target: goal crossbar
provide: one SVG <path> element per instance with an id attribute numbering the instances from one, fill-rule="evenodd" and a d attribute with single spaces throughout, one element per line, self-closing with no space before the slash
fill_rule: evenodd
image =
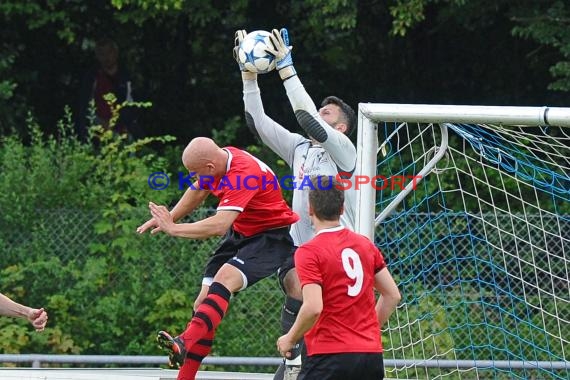
<path id="1" fill-rule="evenodd" d="M 570 108 L 556 107 L 534 107 L 455 105 L 405 104 L 373 103 L 359 103 L 359 111 L 365 117 L 375 121 L 395 122 L 399 121 L 429 123 L 436 123 L 445 122 L 452 123 L 499 124 L 527 126 L 553 126 L 570 127 Z"/>
<path id="2" fill-rule="evenodd" d="M 564 107 L 534 107 L 462 105 L 419 104 L 372 103 L 359 103 L 358 110 L 357 155 L 357 163 L 356 174 L 373 178 L 376 174 L 376 158 L 362 152 L 374 152 L 378 150 L 378 136 L 377 122 L 444 123 L 499 124 L 518 126 L 549 126 L 570 127 L 570 108 Z M 357 211 L 355 229 L 364 235 L 373 238 L 375 226 L 394 209 L 409 191 L 404 191 L 398 200 L 379 216 L 375 215 L 374 210 L 362 209 Z M 358 204 L 374 203 L 375 192 L 372 186 L 361 188 L 357 195 Z M 440 153 L 428 164 L 433 167 L 443 155 L 446 148 L 446 142 L 442 140 Z"/>

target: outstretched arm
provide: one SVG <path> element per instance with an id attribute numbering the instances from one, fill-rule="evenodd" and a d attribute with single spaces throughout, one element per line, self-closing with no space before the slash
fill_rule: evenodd
<path id="1" fill-rule="evenodd" d="M 23 318 L 27 319 L 37 331 L 41 331 L 44 329 L 48 319 L 47 313 L 43 308 L 37 309 L 26 306 L 13 301 L 6 296 L 0 293 L 0 315 Z"/>
<path id="2" fill-rule="evenodd" d="M 257 81 L 257 74 L 247 71 L 238 58 L 238 52 L 240 44 L 247 34 L 246 30 L 239 30 L 235 32 L 234 50 L 233 48 L 234 57 L 240 69 L 243 83 L 243 98 L 245 109 L 245 117 L 247 125 L 251 132 L 262 140 L 262 142 L 275 152 L 291 166 L 295 147 L 305 139 L 301 135 L 290 132 L 265 114 Z"/>
<path id="3" fill-rule="evenodd" d="M 193 183 L 193 187 L 188 188 L 185 192 L 182 197 L 173 208 L 170 213 L 171 213 L 174 221 L 177 221 L 188 215 L 196 209 L 207 198 L 210 193 L 208 190 L 204 190 L 199 188 L 199 182 L 197 181 Z"/>
<path id="4" fill-rule="evenodd" d="M 162 231 L 172 236 L 177 237 L 196 239 L 204 239 L 215 236 L 222 236 L 230 229 L 235 219 L 239 216 L 239 212 L 235 211 L 231 211 L 219 210 L 215 215 L 193 223 L 175 223 L 171 214 L 165 206 L 160 206 L 150 202 L 149 208 L 154 220 L 156 220 L 159 227 Z"/>
<path id="5" fill-rule="evenodd" d="M 339 168 L 344 171 L 351 172 L 355 169 L 356 163 L 356 149 L 348 137 L 325 122 L 319 114 L 313 101 L 306 91 L 298 77 L 294 67 L 289 42 L 288 31 L 284 28 L 280 30 L 273 29 L 270 38 L 273 47 L 267 50 L 276 57 L 276 67 L 287 91 L 288 96 L 296 117 L 300 125 L 307 134 L 321 145 L 331 156 Z"/>
<path id="6" fill-rule="evenodd" d="M 300 135 L 289 131 L 265 114 L 263 105 L 257 80 L 253 80 L 243 79 L 243 97 L 245 109 L 245 117 L 248 128 L 266 144 L 271 149 L 276 153 L 290 165 L 292 165 L 293 156 L 296 146 L 306 140 Z"/>
<path id="7" fill-rule="evenodd" d="M 348 137 L 343 133 L 335 129 L 322 119 L 313 101 L 296 74 L 283 82 L 290 102 L 296 117 L 300 125 L 307 134 L 321 145 L 331 156 L 336 164 L 344 171 L 351 172 L 355 169 L 356 163 L 356 149 Z"/>
<path id="8" fill-rule="evenodd" d="M 198 181 L 196 181 L 193 186 L 188 188 L 180 199 L 170 212 L 173 221 L 177 221 L 188 215 L 206 199 L 209 194 L 209 191 L 200 189 Z M 142 234 L 150 229 L 152 234 L 160 232 L 161 228 L 155 218 L 153 217 L 137 228 L 137 233 Z"/>

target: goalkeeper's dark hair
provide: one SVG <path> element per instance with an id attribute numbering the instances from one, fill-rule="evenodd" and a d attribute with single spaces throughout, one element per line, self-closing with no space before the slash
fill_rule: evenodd
<path id="1" fill-rule="evenodd" d="M 354 110 L 346 103 L 341 99 L 335 96 L 328 96 L 321 102 L 321 107 L 331 104 L 338 106 L 340 109 L 344 120 L 342 120 L 347 126 L 347 131 L 344 133 L 349 137 L 355 128 L 356 124 L 356 115 Z"/>
<path id="2" fill-rule="evenodd" d="M 342 212 L 342 208 L 344 203 L 344 191 L 340 185 L 333 176 L 311 176 L 311 182 L 312 186 L 309 192 L 309 202 L 316 217 L 323 221 L 334 221 L 339 219 Z"/>

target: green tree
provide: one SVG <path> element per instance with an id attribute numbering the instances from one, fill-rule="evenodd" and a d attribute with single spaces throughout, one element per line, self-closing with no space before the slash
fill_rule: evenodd
<path id="1" fill-rule="evenodd" d="M 434 14 L 442 25 L 451 18 L 456 18 L 464 22 L 468 28 L 479 28 L 481 23 L 491 14 L 495 12 L 503 13 L 508 21 L 512 36 L 520 37 L 538 42 L 539 46 L 535 51 L 530 52 L 528 58 L 532 60 L 545 59 L 552 63 L 549 70 L 554 79 L 547 88 L 554 90 L 565 91 L 570 91 L 570 34 L 569 30 L 570 18 L 570 7 L 567 2 L 559 0 L 537 1 L 527 0 L 514 3 L 507 0 L 492 1 L 454 0 L 441 1 L 437 0 L 399 0 L 389 8 L 393 19 L 391 32 L 396 35 L 404 36 L 413 28 Z"/>
<path id="2" fill-rule="evenodd" d="M 239 73 L 231 55 L 235 29 L 267 29 L 289 27 L 298 73 L 316 102 L 330 94 L 338 94 L 355 107 L 360 101 L 395 102 L 523 104 L 544 104 L 555 97 L 542 83 L 549 78 L 548 67 L 563 81 L 565 45 L 564 27 L 565 4 L 559 1 L 517 3 L 516 7 L 507 1 L 463 1 L 404 0 L 380 2 L 314 0 L 302 2 L 279 3 L 245 0 L 230 2 L 163 0 L 118 0 L 95 2 L 8 0 L 0 3 L 0 19 L 3 25 L 3 41 L 0 49 L 0 131 L 24 130 L 26 114 L 31 110 L 49 134 L 55 132 L 53 126 L 65 104 L 75 109 L 81 75 L 93 62 L 92 47 L 99 36 L 108 35 L 116 40 L 121 50 L 121 59 L 131 71 L 136 87 L 137 100 L 150 101 L 156 106 L 143 113 L 140 124 L 144 135 L 174 134 L 183 142 L 197 135 L 210 135 L 238 118 L 244 131 Z M 277 76 L 271 73 L 261 78 L 266 106 L 272 116 L 292 130 L 298 128 Z M 241 147 L 254 143 L 251 133 L 240 133 L 237 141 Z M 548 9 L 547 17 L 528 17 L 524 15 L 541 14 Z M 555 82 L 551 89 L 564 89 L 562 83 Z M 563 16 L 548 23 L 557 12 Z M 517 62 L 516 66 L 496 62 Z"/>

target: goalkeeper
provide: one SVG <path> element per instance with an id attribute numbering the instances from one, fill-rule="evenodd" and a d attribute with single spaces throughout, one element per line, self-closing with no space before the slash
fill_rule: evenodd
<path id="1" fill-rule="evenodd" d="M 348 136 L 355 126 L 356 118 L 353 109 L 340 99 L 333 96 L 326 97 L 318 110 L 302 84 L 293 65 L 287 29 L 278 30 L 274 29 L 271 34 L 270 39 L 273 46 L 267 51 L 276 57 L 276 68 L 283 82 L 288 97 L 298 122 L 308 137 L 291 132 L 265 114 L 257 81 L 257 74 L 246 71 L 241 64 L 246 122 L 251 131 L 286 162 L 291 168 L 298 184 L 307 176 L 335 176 L 340 172 L 351 175 L 356 168 L 356 149 Z M 279 272 L 279 280 L 286 297 L 281 316 L 283 333 L 288 332 L 295 320 L 302 303 L 302 292 L 292 258 L 289 266 Z M 294 242 L 297 247 L 315 236 L 308 211 L 308 197 L 310 186 L 295 186 L 293 191 L 292 208 L 300 216 L 300 220 L 291 227 L 291 234 Z M 278 370 L 274 379 L 295 380 L 300 369 L 303 340 L 293 348 L 290 356 Z M 350 229 L 354 230 L 355 196 L 354 185 L 345 191 L 344 213 L 341 218 L 341 223 Z M 236 34 L 234 55 L 237 59 L 237 47 L 246 34 L 246 30 L 238 30 Z"/>

